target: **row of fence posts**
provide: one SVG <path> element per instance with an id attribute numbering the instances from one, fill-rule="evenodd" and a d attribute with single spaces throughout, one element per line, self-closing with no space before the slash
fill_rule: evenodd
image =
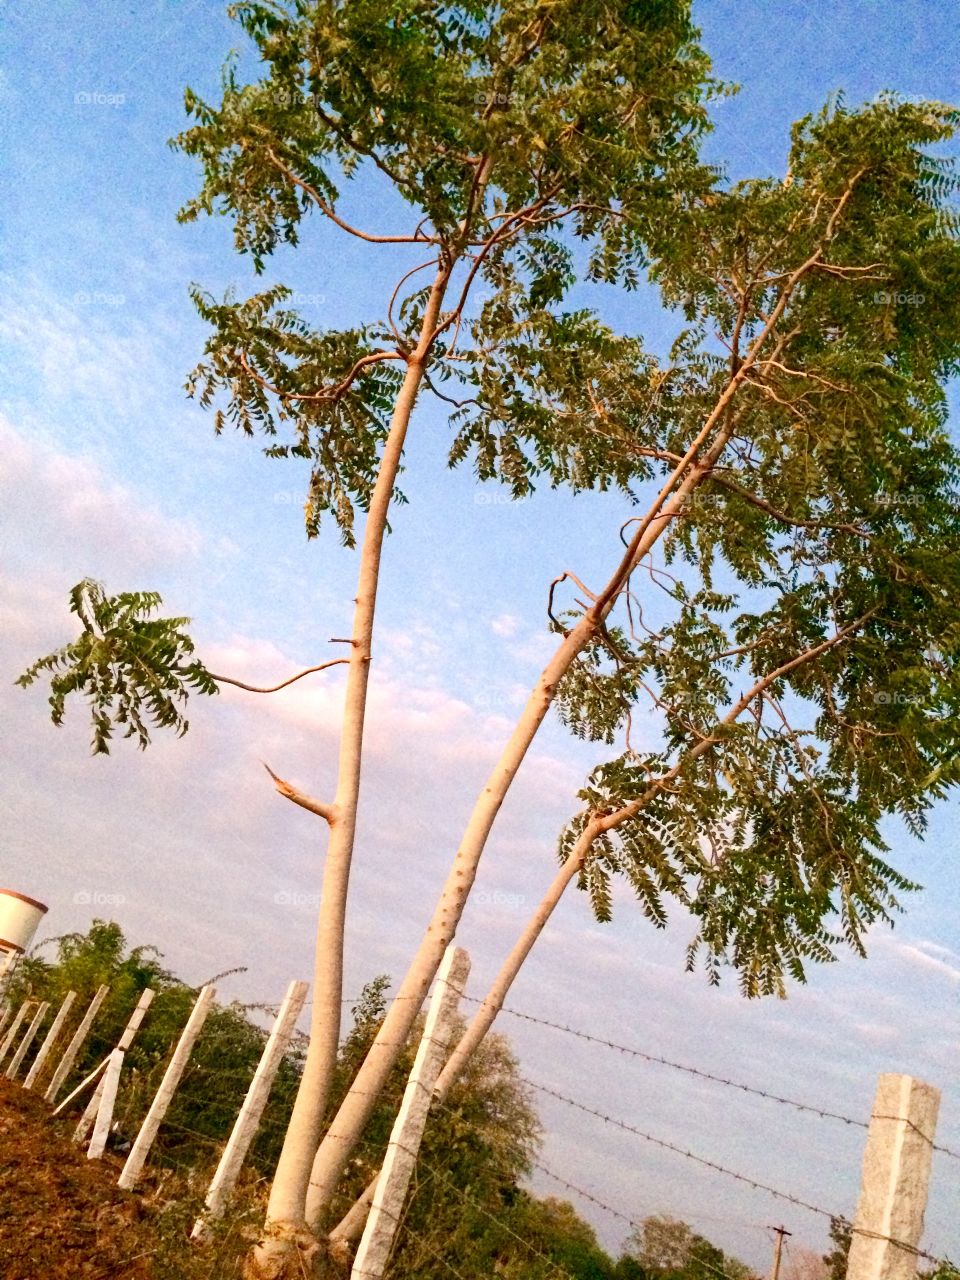
<path id="1" fill-rule="evenodd" d="M 916 1276 L 940 1097 L 938 1089 L 904 1074 L 880 1075 L 863 1160 L 860 1196 L 853 1225 L 846 1280 L 912 1280 Z M 468 953 L 451 945 L 438 972 L 421 1039 L 377 1181 L 373 1201 L 351 1271 L 351 1280 L 381 1280 L 390 1256 L 439 1075 L 446 1057 L 470 967 Z M 306 1000 L 308 983 L 292 980 L 280 1006 L 257 1067 L 209 1187 L 203 1215 L 193 1224 L 192 1239 L 203 1239 L 209 1222 L 222 1214 L 259 1125 L 276 1075 Z M 155 995 L 149 987 L 143 991 L 116 1046 L 52 1112 L 58 1116 L 88 1090 L 92 1092 L 72 1137 L 79 1143 L 89 1140 L 87 1158 L 99 1159 L 106 1149 L 125 1057 Z M 120 1188 L 135 1187 L 217 992 L 208 983 L 200 991 L 118 1179 Z M 28 1023 L 3 1075 L 15 1080 L 49 1010 L 49 1003 L 27 999 L 16 1012 L 0 1008 L 0 1070 L 23 1025 Z M 53 1072 L 43 1098 L 54 1104 L 110 988 L 99 987 Z M 77 994 L 70 990 L 58 1010 L 22 1084 L 31 1090 L 52 1055 Z M 9 962 L 2 976 L 9 980 Z"/>

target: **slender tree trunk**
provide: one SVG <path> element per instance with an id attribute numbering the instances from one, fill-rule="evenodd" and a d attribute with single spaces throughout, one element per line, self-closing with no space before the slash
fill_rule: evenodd
<path id="1" fill-rule="evenodd" d="M 470 1059 L 486 1035 L 503 1006 L 510 988 L 568 886 L 581 869 L 592 836 L 588 839 L 581 838 L 570 853 L 503 964 L 486 996 L 441 1072 L 433 1091 L 434 1102 L 443 1102 Z M 347 1257 L 345 1246 L 356 1242 L 362 1233 L 376 1187 L 376 1176 L 338 1225 L 329 1234 L 332 1255 L 343 1260 Z"/>
<path id="2" fill-rule="evenodd" d="M 733 428 L 726 424 L 700 461 L 695 463 L 694 449 L 705 444 L 709 429 L 715 425 L 732 397 L 724 393 L 687 456 L 673 472 L 654 507 L 642 523 L 618 569 L 594 605 L 565 637 L 544 670 L 499 760 L 477 800 L 440 897 L 417 954 L 348 1093 L 316 1154 L 307 1200 L 307 1223 L 318 1231 L 341 1176 L 418 1013 L 446 949 L 455 934 L 491 828 L 521 764 L 552 703 L 559 682 L 602 625 L 630 573 L 651 550 L 671 520 L 679 517 L 688 497 L 715 465 Z"/>
<path id="3" fill-rule="evenodd" d="M 387 518 L 412 410 L 423 379 L 430 346 L 450 273 L 450 264 L 442 261 L 422 320 L 420 344 L 408 359 L 407 369 L 394 409 L 365 525 L 358 580 L 342 728 L 337 788 L 329 820 L 329 837 L 318 924 L 309 1047 L 297 1096 L 270 1193 L 264 1237 L 255 1251 L 253 1274 L 279 1277 L 297 1246 L 308 1263 L 317 1243 L 305 1229 L 305 1203 L 311 1168 L 318 1144 L 338 1051 L 342 1005 L 343 942 L 349 877 L 355 834 L 362 759 L 362 744 L 380 563 Z"/>
<path id="4" fill-rule="evenodd" d="M 722 455 L 734 429 L 733 401 L 781 318 L 800 280 L 818 263 L 850 193 L 849 188 L 829 221 L 824 242 L 788 278 L 762 327 L 741 359 L 735 335 L 728 378 L 698 433 L 669 476 L 634 535 L 613 576 L 575 627 L 567 634 L 542 673 L 514 731 L 478 799 L 434 913 L 417 954 L 356 1077 L 316 1155 L 307 1198 L 307 1222 L 318 1231 L 345 1166 L 360 1139 L 369 1116 L 407 1037 L 463 912 L 489 832 L 515 776 L 553 700 L 560 681 L 589 642 L 596 636 L 632 574 L 674 519 L 681 518 L 689 495 L 706 479 Z"/>

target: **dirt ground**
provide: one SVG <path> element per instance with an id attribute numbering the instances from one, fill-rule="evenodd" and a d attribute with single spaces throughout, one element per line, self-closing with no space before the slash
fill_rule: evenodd
<path id="1" fill-rule="evenodd" d="M 149 1256 L 155 1245 L 147 1216 L 135 1195 L 119 1190 L 115 1184 L 119 1169 L 116 1157 L 88 1162 L 84 1151 L 69 1140 L 69 1126 L 52 1123 L 47 1104 L 18 1085 L 0 1078 L 0 1280 L 153 1280 L 155 1274 Z"/>

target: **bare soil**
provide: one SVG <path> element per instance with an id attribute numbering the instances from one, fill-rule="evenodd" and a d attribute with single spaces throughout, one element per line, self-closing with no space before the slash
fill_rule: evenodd
<path id="1" fill-rule="evenodd" d="M 0 1078 L 0 1280 L 155 1280 L 150 1257 L 157 1245 L 147 1212 L 134 1194 L 119 1190 L 115 1185 L 119 1170 L 118 1158 L 108 1156 L 102 1161 L 88 1161 L 84 1150 L 71 1142 L 68 1132 L 76 1122 L 53 1122 L 48 1105 L 15 1083 Z"/>

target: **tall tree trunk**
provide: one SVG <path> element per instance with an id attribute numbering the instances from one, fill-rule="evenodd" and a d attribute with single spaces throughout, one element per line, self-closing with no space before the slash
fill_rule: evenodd
<path id="1" fill-rule="evenodd" d="M 252 1274 L 269 1278 L 283 1276 L 298 1250 L 308 1267 L 318 1245 L 306 1228 L 305 1205 L 312 1164 L 316 1153 L 338 1052 L 342 1003 L 343 943 L 349 876 L 355 835 L 361 772 L 363 735 L 381 554 L 388 514 L 410 418 L 421 384 L 452 266 L 442 261 L 425 310 L 418 347 L 408 358 L 407 370 L 395 404 L 366 520 L 360 562 L 340 746 L 337 789 L 329 817 L 329 837 L 317 933 L 310 1040 L 304 1070 L 271 1189 L 263 1240 L 257 1245 L 251 1267 Z M 299 1258 L 291 1274 L 301 1275 Z"/>
<path id="2" fill-rule="evenodd" d="M 678 465 L 634 537 L 615 574 L 592 607 L 566 636 L 543 672 L 499 760 L 477 800 L 440 897 L 417 954 L 348 1093 L 317 1152 L 307 1198 L 307 1222 L 313 1230 L 319 1230 L 345 1166 L 357 1144 L 378 1097 L 410 1031 L 446 949 L 455 934 L 491 828 L 521 764 L 552 703 L 559 682 L 602 625 L 630 573 L 650 551 L 672 519 L 678 518 L 688 497 L 715 465 L 733 429 L 727 422 L 699 462 L 695 458 L 732 398 L 724 394 L 685 458 Z M 736 374 L 730 386 L 740 383 Z"/>
<path id="3" fill-rule="evenodd" d="M 762 326 L 741 359 L 738 340 L 739 322 L 733 339 L 729 374 L 701 428 L 665 482 L 650 509 L 640 523 L 612 577 L 574 628 L 567 634 L 542 673 L 514 731 L 478 799 L 421 946 L 354 1081 L 316 1155 L 306 1204 L 307 1222 L 319 1230 L 340 1177 L 363 1132 L 367 1120 L 406 1039 L 460 919 L 490 830 L 515 776 L 553 700 L 558 685 L 579 654 L 598 633 L 630 577 L 673 520 L 681 517 L 689 495 L 707 478 L 722 455 L 736 427 L 732 403 L 781 318 L 800 281 L 819 262 L 852 189 L 850 185 L 829 220 L 823 242 L 790 274 Z"/>

